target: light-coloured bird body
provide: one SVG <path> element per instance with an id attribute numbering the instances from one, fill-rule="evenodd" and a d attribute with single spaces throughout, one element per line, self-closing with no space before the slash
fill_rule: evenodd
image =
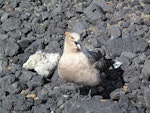
<path id="1" fill-rule="evenodd" d="M 87 56 L 82 50 L 82 48 L 80 44 L 78 43 L 80 40 L 80 36 L 78 34 L 74 33 L 66 32 L 66 35 L 64 43 L 64 48 L 63 53 L 60 59 L 58 66 L 58 73 L 61 78 L 69 82 L 76 83 L 76 84 L 92 86 L 98 85 L 101 81 L 99 72 L 100 71 L 95 68 L 95 63 L 91 64 L 88 57 Z"/>

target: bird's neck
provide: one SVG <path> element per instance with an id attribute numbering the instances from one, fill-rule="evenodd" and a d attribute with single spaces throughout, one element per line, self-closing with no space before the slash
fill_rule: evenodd
<path id="1" fill-rule="evenodd" d="M 64 44 L 64 47 L 63 52 L 68 54 L 79 53 L 80 51 L 67 44 Z"/>

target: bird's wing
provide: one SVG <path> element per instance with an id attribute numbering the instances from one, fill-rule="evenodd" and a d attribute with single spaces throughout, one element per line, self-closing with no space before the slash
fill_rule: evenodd
<path id="1" fill-rule="evenodd" d="M 88 51 L 88 58 L 90 63 L 94 65 L 96 69 L 97 69 L 101 72 L 106 72 L 113 63 L 114 62 L 110 59 L 106 59 L 102 54 L 100 51 L 96 52 L 92 51 Z"/>

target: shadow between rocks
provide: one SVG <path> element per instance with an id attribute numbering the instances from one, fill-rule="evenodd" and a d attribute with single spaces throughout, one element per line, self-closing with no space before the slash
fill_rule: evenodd
<path id="1" fill-rule="evenodd" d="M 103 97 L 103 99 L 110 99 L 110 93 L 118 88 L 122 88 L 124 85 L 124 81 L 122 76 L 124 72 L 121 68 L 116 69 L 112 68 L 113 69 L 109 69 L 106 73 L 107 77 L 105 78 L 101 84 L 101 85 L 96 86 L 92 87 L 86 86 L 80 87 L 80 94 L 83 95 L 88 95 L 90 90 L 91 90 L 91 96 L 95 96 L 98 95 Z"/>

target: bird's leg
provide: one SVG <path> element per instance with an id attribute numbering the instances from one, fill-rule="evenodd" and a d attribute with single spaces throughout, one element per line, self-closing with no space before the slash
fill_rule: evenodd
<path id="1" fill-rule="evenodd" d="M 88 93 L 89 100 L 93 99 L 92 98 L 92 96 L 91 93 L 92 91 L 91 86 Z"/>

